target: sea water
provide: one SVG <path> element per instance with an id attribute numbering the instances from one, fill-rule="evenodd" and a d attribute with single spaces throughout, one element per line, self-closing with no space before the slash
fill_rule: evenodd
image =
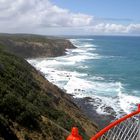
<path id="1" fill-rule="evenodd" d="M 108 36 L 72 36 L 68 39 L 78 48 L 71 50 L 67 50 L 67 55 L 59 57 L 51 58 L 40 58 L 36 59 L 28 60 L 32 65 L 43 73 L 48 80 L 67 92 L 68 94 L 72 94 L 76 98 L 82 98 L 89 97 L 94 100 L 89 102 L 98 113 L 107 115 L 112 113 L 105 108 L 111 108 L 116 113 L 116 117 L 120 117 L 123 113 L 130 113 L 131 111 L 136 109 L 136 105 L 140 102 L 140 37 Z"/>

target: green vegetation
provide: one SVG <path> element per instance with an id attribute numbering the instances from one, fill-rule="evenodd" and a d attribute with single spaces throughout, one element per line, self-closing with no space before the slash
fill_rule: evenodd
<path id="1" fill-rule="evenodd" d="M 38 94 L 40 88 L 39 87 L 36 82 L 31 73 L 29 73 L 29 69 L 31 68 L 25 61 L 13 55 L 8 54 L 5 52 L 0 52 L 0 114 L 2 114 L 5 118 L 10 119 L 14 121 L 16 121 L 25 126 L 30 127 L 35 127 L 36 129 L 37 123 L 37 117 L 38 119 L 40 113 L 37 108 L 32 102 L 28 102 L 30 101 L 26 98 L 30 95 L 30 93 Z"/>
<path id="2" fill-rule="evenodd" d="M 60 56 L 65 54 L 66 49 L 70 49 L 75 48 L 68 40 L 60 38 L 49 37 L 38 35 L 14 34 L 16 35 L 4 34 L 0 34 L 0 44 L 2 49 L 9 51 L 9 52 L 22 57 L 25 58 L 45 57 Z"/>
<path id="3" fill-rule="evenodd" d="M 4 128 L 0 130 L 0 136 L 7 140 L 7 135 L 9 139 L 13 138 L 13 140 L 20 139 L 17 133 L 25 133 L 20 136 L 26 140 L 29 139 L 38 139 L 34 136 L 38 136 L 41 139 L 56 140 L 61 139 L 61 140 L 65 139 L 63 134 L 67 135 L 62 129 L 57 126 L 59 126 L 68 131 L 71 130 L 71 126 L 78 126 L 82 135 L 86 140 L 88 137 L 85 132 L 85 131 L 79 122 L 75 119 L 74 115 L 70 115 L 66 108 L 63 107 L 63 103 L 68 102 L 65 98 L 62 91 L 44 79 L 42 75 L 38 72 L 23 59 L 14 55 L 7 53 L 9 52 L 0 51 L 0 128 Z M 46 126 L 42 119 L 42 116 L 55 124 L 48 122 Z M 71 108 L 76 108 L 72 103 Z"/>

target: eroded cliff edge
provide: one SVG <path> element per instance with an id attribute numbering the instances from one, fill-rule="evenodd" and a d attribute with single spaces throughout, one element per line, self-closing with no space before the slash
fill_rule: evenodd
<path id="1" fill-rule="evenodd" d="M 39 140 L 37 139 L 44 140 L 65 140 L 72 126 L 78 126 L 81 134 L 85 140 L 88 140 L 97 130 L 96 124 L 89 120 L 82 112 L 72 100 L 70 96 L 65 93 L 59 88 L 48 81 L 34 68 L 25 60 L 21 57 L 28 57 L 21 52 L 16 52 L 10 49 L 11 43 L 7 42 L 5 38 L 5 43 L 0 46 L 0 107 L 0 139 L 4 139 L 7 140 L 11 139 L 16 140 Z M 15 56 L 16 53 L 18 53 L 18 56 Z"/>
<path id="2" fill-rule="evenodd" d="M 52 37 L 37 35 L 19 34 L 0 34 L 0 43 L 1 47 L 2 47 L 6 50 L 16 55 L 20 56 L 24 58 L 29 58 L 46 57 L 54 57 L 61 56 L 66 54 L 66 49 L 72 49 L 76 48 L 70 41 L 65 39 L 56 37 Z"/>

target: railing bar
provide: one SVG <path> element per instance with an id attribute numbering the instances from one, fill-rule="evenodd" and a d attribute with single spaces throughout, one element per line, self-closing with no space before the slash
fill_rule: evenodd
<path id="1" fill-rule="evenodd" d="M 136 130 L 136 132 L 132 134 L 131 135 L 130 137 L 132 137 L 132 135 L 134 135 L 133 138 L 138 137 L 136 135 L 138 134 L 138 130 Z M 134 140 L 135 140 L 135 139 L 134 138 Z"/>
<path id="2" fill-rule="evenodd" d="M 133 140 L 136 140 L 137 134 L 136 132 L 133 137 Z"/>
<path id="3" fill-rule="evenodd" d="M 115 127 L 117 130 L 118 128 L 117 133 L 119 131 L 120 127 L 119 130 L 118 127 Z M 122 131 L 123 130 L 120 130 L 120 134 Z M 116 136 L 116 138 L 117 138 L 117 137 Z"/>
<path id="4" fill-rule="evenodd" d="M 123 124 L 122 128 L 121 133 L 122 131 L 122 134 L 126 131 L 123 130 L 125 130 L 125 126 Z M 123 136 L 124 135 L 121 135 L 120 140 Z"/>
<path id="5" fill-rule="evenodd" d="M 140 112 L 140 103 L 138 106 L 138 110 L 132 113 L 125 116 L 120 119 L 113 122 L 109 125 L 96 134 L 91 140 L 97 140 L 100 136 L 100 140 L 136 140 L 138 136 L 138 134 L 140 134 L 138 129 L 139 127 L 138 119 L 138 115 Z"/>
<path id="6" fill-rule="evenodd" d="M 121 130 L 118 134 L 117 138 L 119 138 L 121 133 L 123 132 Z M 120 127 L 118 130 L 119 132 Z"/>
<path id="7" fill-rule="evenodd" d="M 112 130 L 108 131 L 110 132 L 109 136 L 106 138 L 112 139 L 111 134 L 112 136 Z"/>
<path id="8" fill-rule="evenodd" d="M 112 139 L 114 137 L 111 135 L 115 134 L 113 133 L 114 131 L 112 129 L 112 132 L 110 136 L 111 136 Z M 114 128 L 113 127 L 113 129 L 114 129 Z"/>
<path id="9" fill-rule="evenodd" d="M 131 130 L 133 126 L 133 125 L 130 126 L 130 130 L 129 128 L 124 138 L 126 138 L 129 133 Z"/>
<path id="10" fill-rule="evenodd" d="M 137 127 L 135 127 L 132 132 L 135 132 L 136 129 L 137 131 Z M 130 136 L 130 138 L 133 134 L 134 133 L 131 133 Z"/>

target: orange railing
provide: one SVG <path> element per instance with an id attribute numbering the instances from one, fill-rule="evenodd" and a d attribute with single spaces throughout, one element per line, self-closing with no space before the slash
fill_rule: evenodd
<path id="1" fill-rule="evenodd" d="M 140 140 L 140 122 L 138 117 L 140 117 L 139 115 L 140 113 L 140 103 L 138 106 L 138 110 L 131 113 L 113 122 L 109 125 L 100 131 L 94 136 L 89 140 Z M 73 127 L 75 128 L 72 129 L 72 133 L 67 137 L 67 140 L 74 140 L 72 139 L 79 140 L 83 140 L 81 136 L 78 133 L 78 128 Z"/>
<path id="2" fill-rule="evenodd" d="M 130 118 L 140 113 L 140 103 L 138 106 L 138 110 L 121 118 L 120 119 L 113 122 L 109 125 L 103 129 L 94 136 L 90 139 L 92 140 L 97 140 L 102 136 L 108 131 L 122 122 L 128 119 L 129 118 Z"/>

